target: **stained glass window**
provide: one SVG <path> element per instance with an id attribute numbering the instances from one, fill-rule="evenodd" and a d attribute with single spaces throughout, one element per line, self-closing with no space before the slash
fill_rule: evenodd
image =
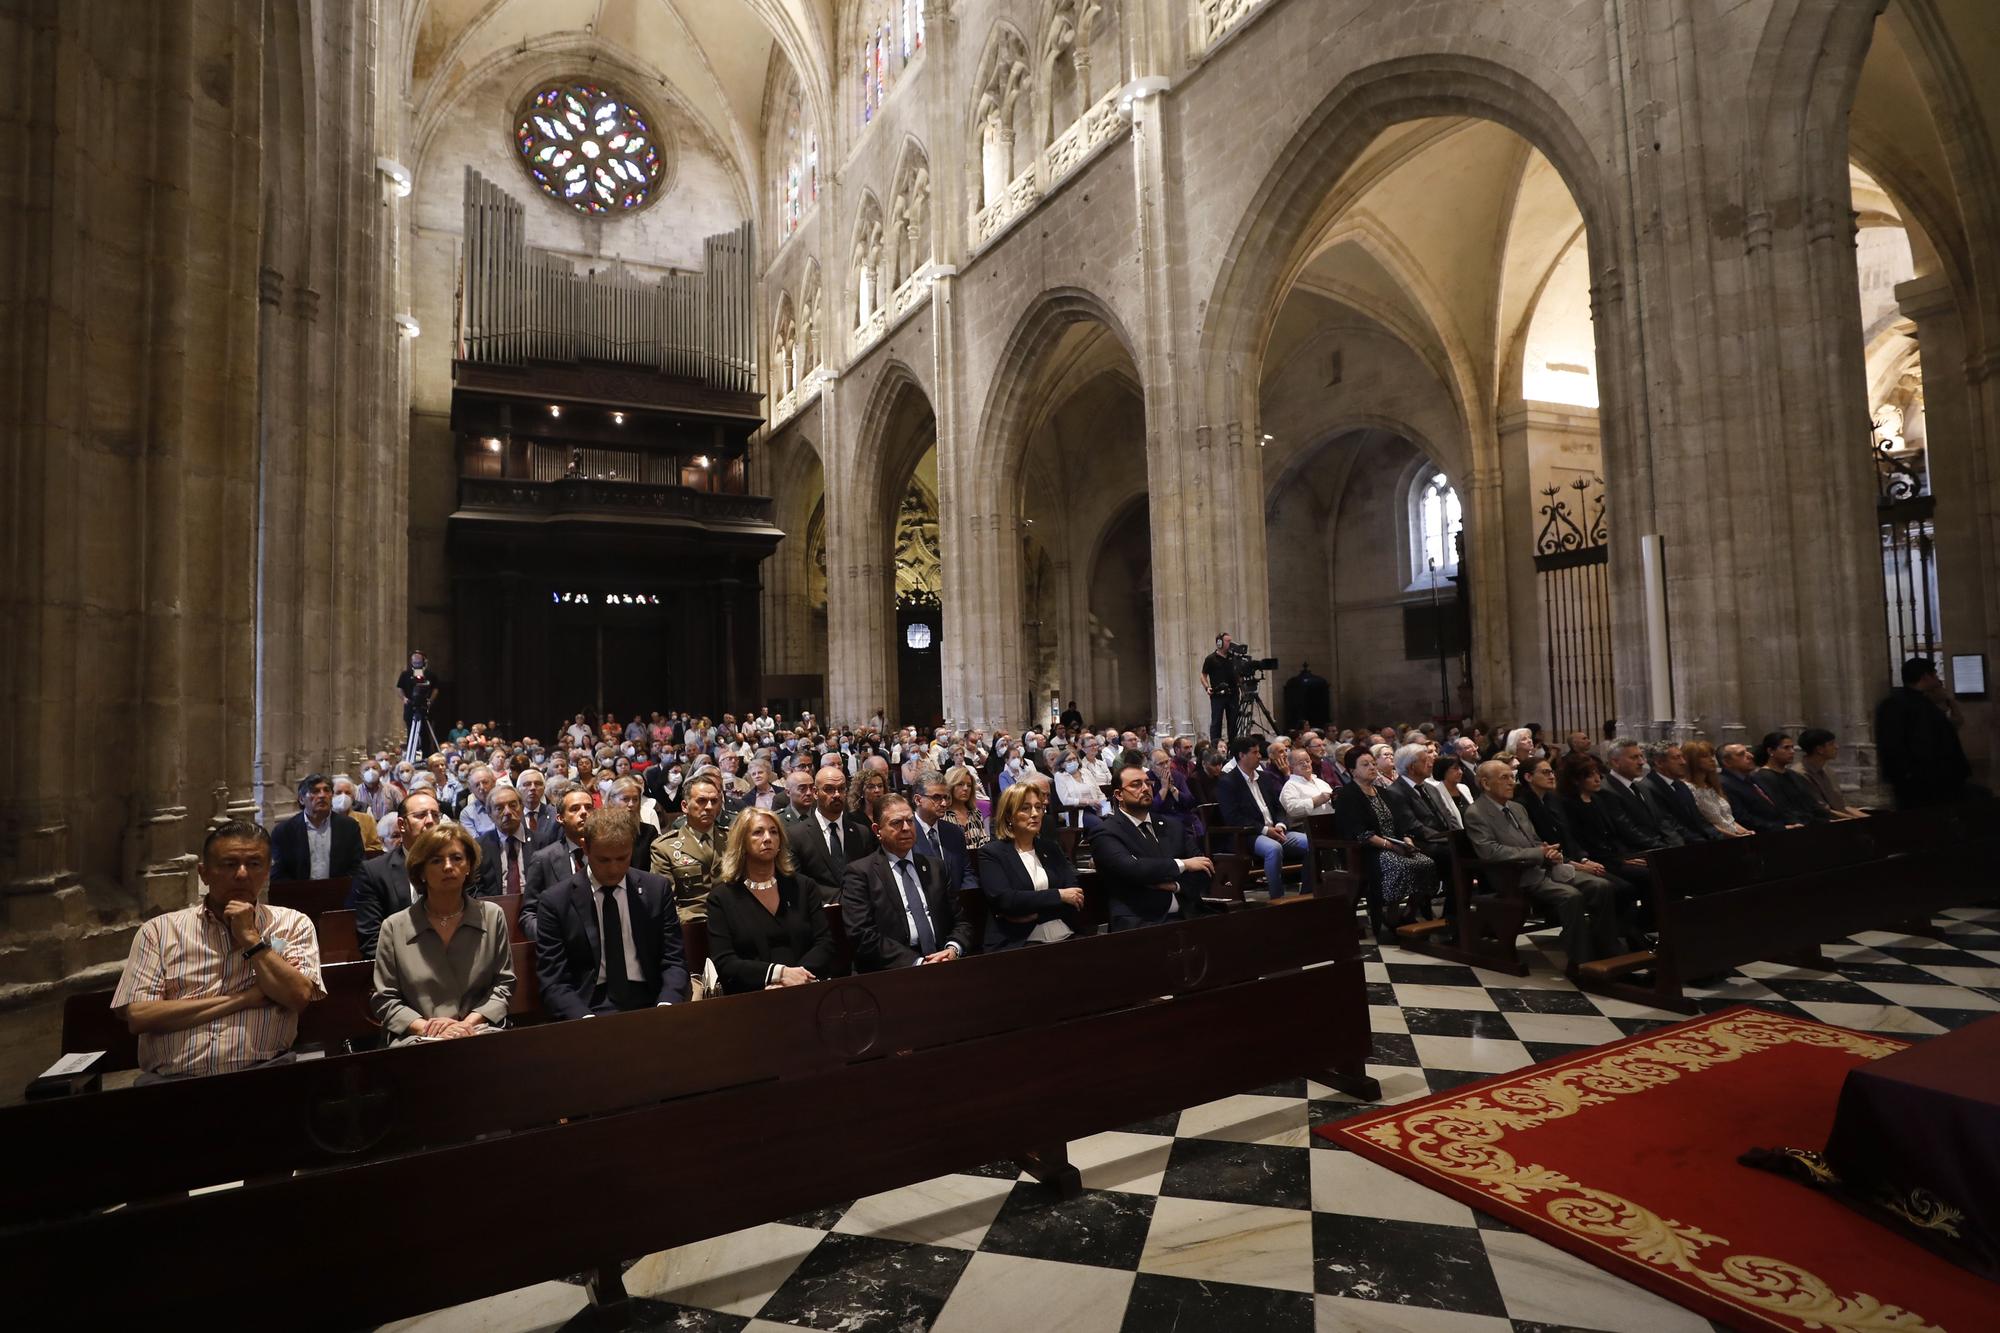
<path id="1" fill-rule="evenodd" d="M 1457 536 L 1462 526 L 1462 511 L 1460 501 L 1443 472 L 1432 473 L 1419 489 L 1417 511 L 1421 568 L 1416 572 L 1420 578 L 1430 574 L 1447 575 L 1455 572 L 1457 564 Z"/>
<path id="2" fill-rule="evenodd" d="M 517 151 L 526 170 L 548 196 L 591 216 L 627 212 L 645 205 L 662 178 L 663 164 L 656 133 L 648 117 L 619 94 L 600 84 L 567 80 L 545 86 L 532 96 L 522 113 L 515 132 Z"/>

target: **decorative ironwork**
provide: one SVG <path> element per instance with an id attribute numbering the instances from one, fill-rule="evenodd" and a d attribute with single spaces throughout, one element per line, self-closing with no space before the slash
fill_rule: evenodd
<path id="1" fill-rule="evenodd" d="M 1892 681 L 1901 662 L 1912 656 L 1940 657 L 1944 655 L 1937 577 L 1934 518 L 1936 505 L 1929 486 L 1926 449 L 1910 446 L 1902 434 L 1903 412 L 1896 404 L 1884 404 L 1871 423 L 1870 448 L 1877 476 L 1877 509 L 1884 582 L 1888 672 Z"/>
<path id="2" fill-rule="evenodd" d="M 1901 433 L 1902 413 L 1891 405 L 1883 409 L 1871 425 L 1871 448 L 1877 475 L 1877 508 L 1887 508 L 1900 502 L 1930 496 L 1926 449 L 1911 449 Z"/>
<path id="3" fill-rule="evenodd" d="M 688 517 L 705 522 L 772 524 L 774 503 L 766 497 L 712 494 L 687 488 L 585 478 L 571 478 L 542 482 L 467 477 L 460 480 L 460 508 L 470 510 L 528 510 L 540 513 L 641 512 L 660 517 Z"/>
<path id="4" fill-rule="evenodd" d="M 1538 558 L 1605 547 L 1609 541 L 1604 479 L 1594 476 L 1578 477 L 1565 487 L 1553 483 L 1541 491 L 1546 501 L 1538 510 L 1544 521 L 1537 537 L 1535 552 Z M 1562 498 L 1564 490 L 1574 491 L 1574 501 Z"/>
<path id="5" fill-rule="evenodd" d="M 1604 479 L 1593 474 L 1543 488 L 1542 520 L 1534 559 L 1542 600 L 1552 720 L 1558 734 L 1577 729 L 1593 734 L 1614 709 L 1606 493 Z"/>

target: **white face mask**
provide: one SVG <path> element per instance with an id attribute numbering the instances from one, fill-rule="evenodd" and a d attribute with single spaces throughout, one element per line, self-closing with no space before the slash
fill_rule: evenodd
<path id="1" fill-rule="evenodd" d="M 353 797 L 346 793 L 339 793 L 332 797 L 332 808 L 333 812 L 344 815 L 350 812 L 353 806 Z"/>
<path id="2" fill-rule="evenodd" d="M 363 780 L 365 784 L 371 786 L 376 785 L 379 777 L 378 771 L 373 768 L 364 769 Z"/>

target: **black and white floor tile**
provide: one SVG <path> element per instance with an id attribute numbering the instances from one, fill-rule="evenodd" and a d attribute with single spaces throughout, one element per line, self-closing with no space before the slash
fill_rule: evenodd
<path id="1" fill-rule="evenodd" d="M 1193 1333 L 1244 1330 L 1394 1333 L 1498 1333 L 1550 1329 L 1638 1333 L 1709 1333 L 1710 1322 L 1508 1226 L 1309 1135 L 1313 1126 L 1373 1109 L 1307 1079 L 1293 1079 L 1071 1144 L 1086 1190 L 1069 1202 L 1000 1163 L 640 1259 L 625 1275 L 633 1307 L 614 1325 L 572 1283 L 550 1282 L 392 1326 L 427 1333 L 624 1329 L 754 1333 L 798 1327 L 836 1333 Z M 1518 978 L 1368 946 L 1366 971 L 1382 1104 L 1401 1102 L 1678 1021 L 1678 1014 L 1576 991 L 1552 963 Z M 1935 919 L 1943 939 L 1870 932 L 1826 949 L 1830 971 L 1753 963 L 1697 993 L 1704 1009 L 1742 1003 L 1918 1041 L 2000 1012 L 2000 909 L 1960 909 Z"/>

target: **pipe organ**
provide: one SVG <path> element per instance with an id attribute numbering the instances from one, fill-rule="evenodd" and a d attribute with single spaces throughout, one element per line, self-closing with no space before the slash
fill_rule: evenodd
<path id="1" fill-rule="evenodd" d="M 705 239 L 703 272 L 671 273 L 657 281 L 640 280 L 618 271 L 579 274 L 571 260 L 526 245 L 524 205 L 468 166 L 464 186 L 464 245 L 458 308 L 458 359 L 513 366 L 535 361 L 615 363 L 701 381 L 715 388 L 754 393 L 756 360 L 751 223 Z"/>

